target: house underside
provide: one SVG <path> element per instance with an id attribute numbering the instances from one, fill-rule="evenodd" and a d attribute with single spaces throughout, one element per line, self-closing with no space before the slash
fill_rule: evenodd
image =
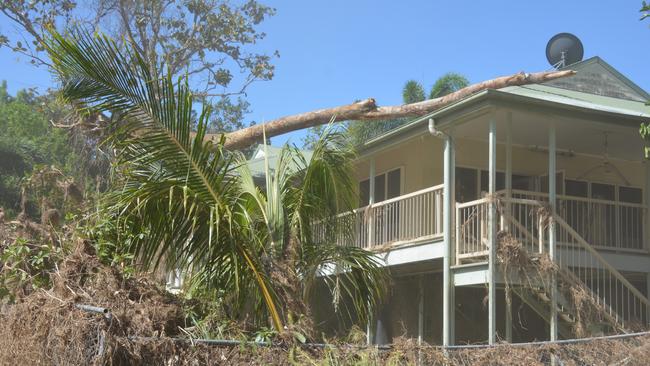
<path id="1" fill-rule="evenodd" d="M 340 245 L 355 245 L 375 252 L 378 260 L 390 270 L 392 281 L 390 296 L 367 327 L 370 342 L 383 344 L 405 335 L 431 344 L 492 343 L 502 340 L 513 342 L 568 338 L 630 331 L 647 327 L 650 320 L 650 232 L 648 224 L 650 168 L 643 158 L 644 144 L 639 135 L 639 124 L 650 117 L 650 108 L 644 105 L 649 96 L 597 57 L 572 66 L 578 73 L 575 85 L 568 79 L 556 84 L 513 87 L 481 92 L 374 139 L 362 147 L 357 165 L 362 208 L 338 216 L 354 225 L 355 239 L 340 241 Z M 331 299 L 322 296 L 313 305 L 314 314 L 326 333 L 345 333 L 350 326 L 338 320 Z"/>

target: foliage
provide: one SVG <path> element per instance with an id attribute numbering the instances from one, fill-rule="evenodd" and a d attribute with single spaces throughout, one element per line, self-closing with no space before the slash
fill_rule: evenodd
<path id="1" fill-rule="evenodd" d="M 444 96 L 461 89 L 469 85 L 467 78 L 462 75 L 457 73 L 450 72 L 445 74 L 438 78 L 432 87 L 429 95 L 429 99 L 432 99 Z"/>
<path id="2" fill-rule="evenodd" d="M 412 119 L 406 118 L 392 120 L 378 121 L 371 123 L 360 121 L 351 121 L 347 123 L 347 130 L 351 140 L 354 145 L 360 145 L 369 140 L 407 123 Z M 435 82 L 429 95 L 429 99 L 437 98 L 458 90 L 469 85 L 468 80 L 462 75 L 455 73 L 446 73 Z M 410 80 L 405 83 L 402 92 L 403 103 L 408 104 L 426 100 L 424 89 L 420 83 L 414 80 Z"/>
<path id="3" fill-rule="evenodd" d="M 315 146 L 326 127 L 325 125 L 318 125 L 308 129 L 308 133 L 302 137 L 302 147 L 305 149 L 312 150 Z"/>
<path id="4" fill-rule="evenodd" d="M 328 125 L 323 131 L 321 136 L 314 146 L 312 158 L 308 162 L 296 147 L 285 146 L 280 153 L 277 164 L 272 172 L 267 169 L 263 191 L 258 188 L 247 165 L 242 163 L 239 168 L 246 205 L 260 230 L 258 235 L 266 247 L 266 254 L 273 259 L 268 269 L 272 279 L 288 283 L 277 292 L 287 307 L 286 312 L 306 313 L 306 303 L 317 280 L 322 278 L 332 294 L 338 294 L 336 308 L 341 298 L 351 299 L 354 309 L 345 309 L 351 317 L 351 311 L 363 321 L 367 319 L 382 297 L 387 278 L 384 272 L 368 252 L 359 248 L 336 245 L 337 234 L 350 239 L 353 234 L 348 222 L 335 219 L 336 215 L 356 207 L 358 198 L 353 167 L 354 152 L 344 133 Z M 326 236 L 316 240 L 316 221 L 324 230 Z M 336 268 L 334 275 L 328 276 L 324 270 L 332 267 Z"/>
<path id="5" fill-rule="evenodd" d="M 152 74 L 148 64 L 136 49 L 123 49 L 107 37 L 76 31 L 68 39 L 55 32 L 48 42 L 47 48 L 62 83 L 61 97 L 82 107 L 88 113 L 111 111 L 120 115 L 119 125 L 109 142 L 118 153 L 116 164 L 121 187 L 111 195 L 110 213 L 115 219 L 120 231 L 135 234 L 126 249 L 141 263 L 168 268 L 178 267 L 192 274 L 194 287 L 212 290 L 234 315 L 245 313 L 252 306 L 260 322 L 270 318 L 275 329 L 281 331 L 290 314 L 281 311 L 292 299 L 282 295 L 293 292 L 281 277 L 298 279 L 280 259 L 295 258 L 291 263 L 309 284 L 323 263 L 334 263 L 342 267 L 341 277 L 348 294 L 358 295 L 355 305 L 362 309 L 374 304 L 374 297 L 380 290 L 381 271 L 370 254 L 357 248 L 333 247 L 317 248 L 310 235 L 313 221 L 351 208 L 355 186 L 350 174 L 350 151 L 344 148 L 341 134 L 328 133 L 319 143 L 310 162 L 293 158 L 299 169 L 280 168 L 273 179 L 268 174 L 267 188 L 276 188 L 264 197 L 243 169 L 240 156 L 223 149 L 222 142 L 213 143 L 204 139 L 210 117 L 209 106 L 197 116 L 193 115 L 194 100 L 186 79 L 174 84 L 170 75 L 162 77 Z M 285 148 L 283 160 L 295 155 Z M 197 131 L 193 137 L 189 132 L 195 122 Z"/>
<path id="6" fill-rule="evenodd" d="M 78 163 L 78 156 L 70 146 L 65 131 L 52 127 L 48 120 L 56 118 L 61 114 L 61 107 L 56 104 L 50 96 L 40 96 L 29 90 L 22 90 L 12 97 L 7 91 L 7 83 L 3 82 L 0 88 L 0 142 L 0 207 L 4 207 L 11 215 L 20 211 L 21 189 L 26 176 L 47 166 L 55 165 L 61 169 L 63 174 L 79 176 Z M 31 210 L 32 216 L 37 216 L 37 210 Z"/>
<path id="7" fill-rule="evenodd" d="M 54 264 L 60 260 L 63 254 L 61 247 L 57 247 L 50 244 L 40 244 L 18 236 L 15 241 L 4 248 L 0 248 L 0 262 L 3 264 L 0 267 L 0 302 L 6 301 L 14 302 L 17 296 L 23 296 L 36 289 L 43 288 L 49 288 L 50 284 L 50 271 L 54 269 Z"/>
<path id="8" fill-rule="evenodd" d="M 650 5 L 648 2 L 644 1 L 642 1 L 642 6 L 640 10 L 640 11 L 642 14 L 640 20 L 644 20 L 649 17 L 650 17 Z"/>
<path id="9" fill-rule="evenodd" d="M 425 92 L 423 87 L 420 83 L 415 80 L 409 80 L 404 84 L 402 95 L 402 99 L 404 104 L 409 104 L 423 101 L 426 99 Z"/>
<path id="10" fill-rule="evenodd" d="M 349 153 L 342 149 L 340 135 L 330 146 L 331 137 L 320 142 L 309 165 L 291 172 L 281 168 L 282 179 L 277 181 L 290 201 L 277 200 L 280 196 L 268 196 L 263 200 L 273 205 L 265 205 L 251 178 L 244 177 L 236 154 L 223 150 L 221 143 L 204 142 L 204 137 L 211 114 L 207 108 L 195 119 L 192 112 L 194 100 L 186 81 L 174 83 L 170 76 L 159 78 L 151 74 L 147 63 L 135 49 L 123 50 L 109 38 L 78 31 L 71 40 L 54 33 L 48 44 L 48 51 L 62 83 L 61 97 L 92 112 L 113 111 L 121 116 L 120 127 L 109 141 L 118 153 L 116 165 L 121 177 L 121 188 L 111 195 L 111 212 L 123 232 L 135 233 L 127 248 L 142 263 L 175 267 L 194 272 L 194 285 L 218 291 L 217 295 L 233 309 L 243 309 L 251 305 L 263 311 L 255 311 L 262 320 L 268 313 L 276 330 L 282 330 L 285 319 L 280 312 L 282 300 L 289 301 L 288 297 L 279 297 L 278 293 L 284 286 L 274 277 L 274 258 L 288 248 L 289 239 L 277 235 L 284 232 L 280 227 L 286 222 L 291 237 L 312 245 L 297 249 L 304 253 L 294 265 L 301 269 L 307 281 L 312 280 L 321 263 L 335 262 L 350 270 L 339 276 L 350 281 L 365 280 L 358 288 L 363 296 L 355 305 L 366 308 L 376 292 L 379 269 L 370 254 L 349 248 L 320 251 L 308 239 L 312 220 L 349 208 L 355 186 L 349 176 Z M 292 216 L 272 215 L 271 208 L 286 207 Z M 302 189 L 295 187 L 300 172 L 304 172 Z M 196 120 L 197 133 L 191 137 L 190 130 Z"/>
<path id="11" fill-rule="evenodd" d="M 85 26 L 96 29 L 104 29 L 121 42 L 121 48 L 128 43 L 136 47 L 153 74 L 163 70 L 171 76 L 189 75 L 195 93 L 213 103 L 219 112 L 214 117 L 211 127 L 219 131 L 233 131 L 242 126 L 243 115 L 249 112 L 249 104 L 243 99 L 232 100 L 229 96 L 236 95 L 243 96 L 248 86 L 257 81 L 271 80 L 275 72 L 271 60 L 279 55 L 276 50 L 272 56 L 266 54 L 251 52 L 251 47 L 264 39 L 265 33 L 257 31 L 257 27 L 266 19 L 275 13 L 274 9 L 261 4 L 254 0 L 247 0 L 233 3 L 227 0 L 169 0 L 161 1 L 139 0 L 131 1 L 109 0 L 97 0 L 82 2 L 68 0 L 0 1 L 0 11 L 18 26 L 19 32 L 0 32 L 0 46 L 5 46 L 27 57 L 36 65 L 49 65 L 50 61 L 43 54 L 43 42 L 49 29 L 54 28 L 63 34 L 76 26 Z"/>
<path id="12" fill-rule="evenodd" d="M 122 229 L 115 217 L 108 212 L 104 210 L 104 203 L 100 202 L 96 205 L 103 208 L 96 212 L 88 213 L 81 217 L 70 220 L 78 222 L 79 234 L 88 239 L 93 243 L 97 256 L 101 262 L 112 267 L 119 269 L 120 273 L 127 278 L 131 277 L 136 272 L 134 255 L 127 250 L 135 240 L 141 240 L 146 233 L 133 233 Z"/>

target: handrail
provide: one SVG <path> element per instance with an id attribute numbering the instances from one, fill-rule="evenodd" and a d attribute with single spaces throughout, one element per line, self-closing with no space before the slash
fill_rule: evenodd
<path id="1" fill-rule="evenodd" d="M 438 185 L 430 187 L 402 195 L 376 203 L 368 206 L 374 207 L 378 207 L 406 199 L 423 194 L 435 191 L 444 188 L 444 185 Z M 367 205 L 363 207 L 368 207 Z"/>
<path id="2" fill-rule="evenodd" d="M 588 243 L 567 223 L 560 217 L 556 214 L 553 214 L 553 219 L 563 228 L 576 240 L 581 244 L 581 246 L 597 259 L 599 263 L 610 272 L 620 281 L 642 302 L 647 306 L 650 306 L 650 301 L 615 268 L 612 266 Z"/>
<path id="3" fill-rule="evenodd" d="M 576 240 L 580 243 L 582 247 L 588 251 L 592 255 L 608 270 L 627 287 L 637 296 L 641 298 L 641 301 L 650 307 L 650 301 L 634 286 L 614 267 L 609 264 L 600 254 L 597 250 L 593 248 L 590 244 L 583 239 L 581 235 L 574 230 L 569 224 L 556 213 L 552 213 L 552 216 L 555 222 L 559 224 Z M 534 204 L 539 206 L 543 205 L 538 201 L 523 199 L 508 199 L 506 200 L 512 203 L 521 203 Z"/>
<path id="4" fill-rule="evenodd" d="M 556 198 L 566 200 L 570 200 L 591 203 L 596 203 L 612 205 L 616 205 L 630 207 L 641 208 L 645 208 L 646 206 L 642 204 L 632 203 L 621 201 L 614 201 L 599 199 L 576 196 L 562 195 L 556 195 Z M 548 197 L 548 193 L 522 190 L 516 190 L 514 189 L 510 191 L 514 194 L 524 194 L 532 196 Z M 502 190 L 497 193 L 505 193 L 505 190 Z"/>
<path id="5" fill-rule="evenodd" d="M 477 205 L 484 203 L 488 203 L 490 200 L 490 198 L 486 197 L 484 198 L 483 198 L 471 201 L 460 203 L 456 203 L 457 208 L 461 209 L 464 208 L 472 206 Z"/>

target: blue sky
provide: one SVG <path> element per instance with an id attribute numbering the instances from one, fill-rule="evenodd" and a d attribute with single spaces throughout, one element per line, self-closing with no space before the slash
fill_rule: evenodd
<path id="1" fill-rule="evenodd" d="M 401 88 L 407 79 L 416 79 L 429 89 L 438 76 L 448 71 L 460 72 L 473 82 L 522 71 L 541 71 L 549 68 L 544 52 L 548 38 L 559 32 L 575 33 L 584 43 L 585 58 L 598 55 L 646 90 L 650 90 L 650 47 L 650 21 L 639 22 L 641 1 L 496 1 L 362 1 L 358 0 L 300 1 L 261 1 L 277 9 L 277 15 L 265 22 L 260 29 L 269 35 L 258 46 L 259 51 L 280 51 L 281 57 L 276 60 L 276 76 L 272 81 L 254 84 L 249 89 L 248 96 L 253 111 L 247 118 L 257 122 L 315 109 L 349 103 L 357 99 L 373 97 L 382 105 L 400 104 Z M 0 79 L 8 80 L 11 90 L 34 86 L 44 89 L 52 85 L 47 71 L 34 68 L 6 49 L 0 49 Z M 281 144 L 288 140 L 298 143 L 304 132 L 297 132 L 272 139 L 274 144 Z M 8 30 L 14 27 L 5 19 L 0 17 L 0 29 Z"/>

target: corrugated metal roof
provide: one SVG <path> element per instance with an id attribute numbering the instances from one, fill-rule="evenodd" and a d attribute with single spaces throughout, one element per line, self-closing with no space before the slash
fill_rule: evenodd
<path id="1" fill-rule="evenodd" d="M 498 91 L 537 99 L 579 107 L 609 112 L 642 117 L 650 117 L 650 107 L 643 102 L 615 98 L 576 91 L 544 85 L 534 84 L 530 85 L 506 87 L 498 90 Z"/>

